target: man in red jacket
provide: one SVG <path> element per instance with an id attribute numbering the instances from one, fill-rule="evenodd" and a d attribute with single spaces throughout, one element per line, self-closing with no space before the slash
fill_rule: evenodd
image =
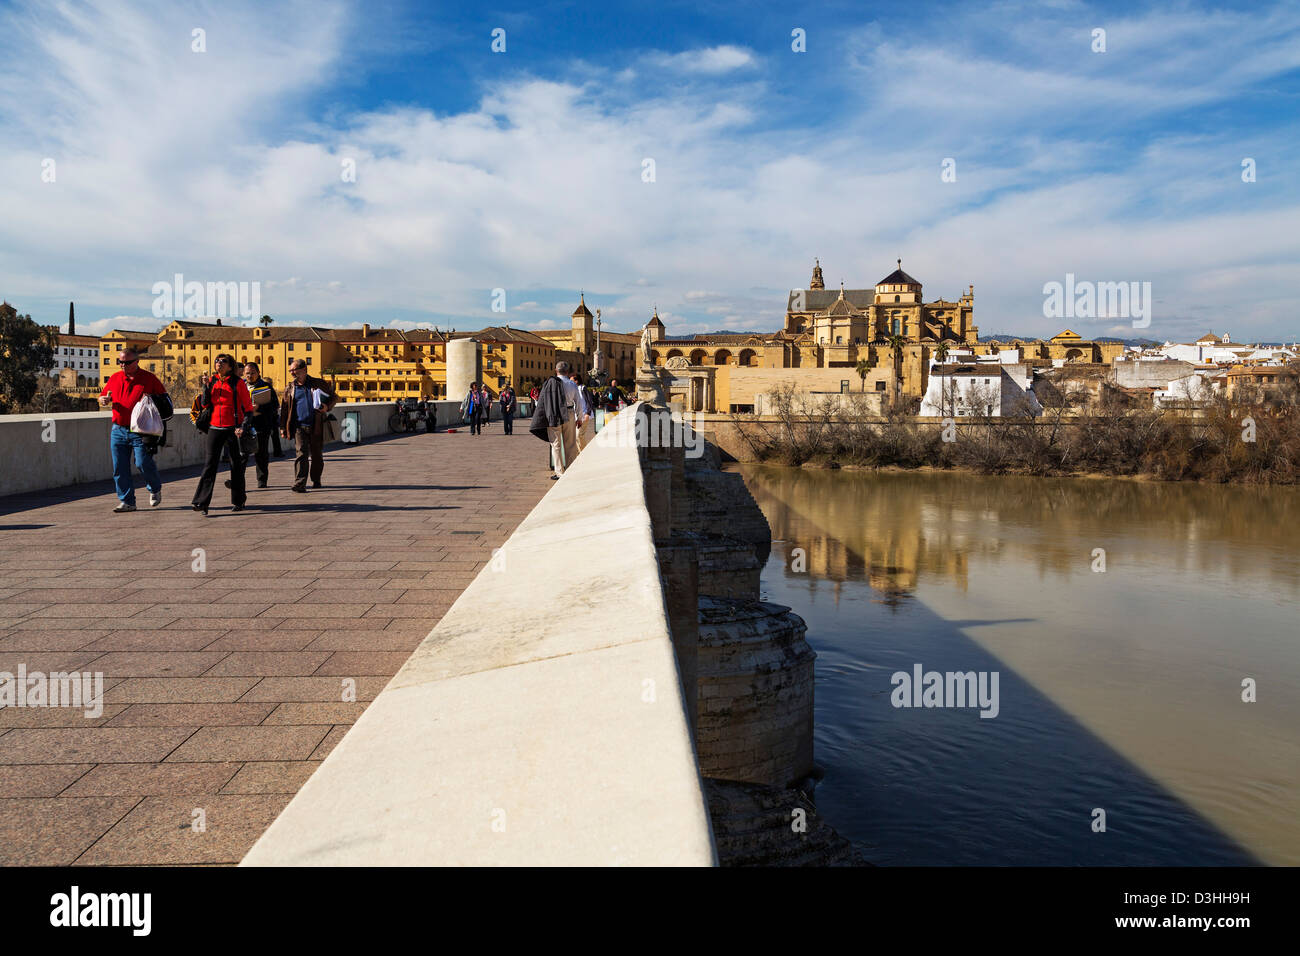
<path id="1" fill-rule="evenodd" d="M 131 472 L 132 453 L 150 491 L 150 505 L 157 508 L 161 502 L 162 482 L 153 456 L 144 445 L 146 436 L 130 432 L 132 412 L 144 395 L 165 395 L 165 388 L 155 375 L 139 367 L 138 353 L 128 346 L 119 353 L 117 363 L 120 369 L 108 378 L 99 398 L 100 407 L 112 407 L 112 421 L 110 443 L 116 492 L 120 502 L 113 513 L 125 513 L 136 511 L 135 492 Z"/>

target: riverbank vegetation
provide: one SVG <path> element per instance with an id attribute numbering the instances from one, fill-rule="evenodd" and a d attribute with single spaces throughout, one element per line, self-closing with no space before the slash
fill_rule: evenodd
<path id="1" fill-rule="evenodd" d="M 1265 484 L 1293 484 L 1300 480 L 1300 414 L 1295 406 L 1270 409 L 1210 402 L 1196 418 L 1150 409 L 1137 409 L 1114 403 L 1081 410 L 1064 403 L 1047 407 L 1041 416 L 981 416 L 919 420 L 903 413 L 882 417 L 838 394 L 817 402 L 788 389 L 772 394 L 772 414 L 762 417 L 736 416 L 737 430 L 757 460 L 793 465 L 812 463 L 832 466 L 965 468 L 982 474 L 1077 475 L 1087 474 Z"/>

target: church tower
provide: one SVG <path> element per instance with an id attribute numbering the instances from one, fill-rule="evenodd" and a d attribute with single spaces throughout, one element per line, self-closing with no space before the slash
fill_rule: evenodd
<path id="1" fill-rule="evenodd" d="M 819 263 L 819 259 L 815 259 L 815 265 L 809 287 L 812 290 L 825 290 L 822 270 Z"/>
<path id="2" fill-rule="evenodd" d="M 580 293 L 580 304 L 572 314 L 572 330 L 571 335 L 572 349 L 583 355 L 585 359 L 590 359 L 594 351 L 593 315 L 585 304 L 585 293 Z"/>

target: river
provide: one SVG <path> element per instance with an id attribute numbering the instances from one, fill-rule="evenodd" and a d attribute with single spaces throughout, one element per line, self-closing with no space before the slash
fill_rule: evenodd
<path id="1" fill-rule="evenodd" d="M 1098 480 L 813 470 L 736 464 L 772 527 L 773 549 L 762 575 L 763 599 L 789 606 L 807 621 L 809 642 L 816 651 L 816 760 L 826 773 L 815 795 L 820 812 L 872 862 L 884 865 L 1300 865 L 1300 489 Z M 997 707 L 925 706 L 920 692 L 900 686 L 916 669 L 956 673 L 997 674 Z"/>

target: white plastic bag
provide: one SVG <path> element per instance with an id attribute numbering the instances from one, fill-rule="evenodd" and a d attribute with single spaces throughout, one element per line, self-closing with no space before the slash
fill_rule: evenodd
<path id="1" fill-rule="evenodd" d="M 155 404 L 149 395 L 144 395 L 133 409 L 131 418 L 130 431 L 134 433 L 159 436 L 163 434 L 163 424 L 161 416 Z"/>

